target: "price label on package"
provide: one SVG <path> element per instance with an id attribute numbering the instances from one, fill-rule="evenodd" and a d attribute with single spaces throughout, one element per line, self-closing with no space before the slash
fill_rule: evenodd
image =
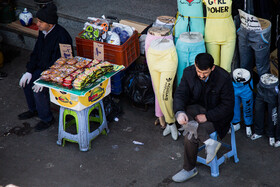
<path id="1" fill-rule="evenodd" d="M 241 25 L 244 28 L 248 30 L 253 30 L 257 31 L 258 30 L 262 30 L 261 25 L 258 18 L 255 16 L 249 14 L 239 9 L 238 9 L 240 17 Z"/>
<path id="2" fill-rule="evenodd" d="M 99 43 L 94 42 L 94 45 L 93 49 L 94 59 L 104 61 L 104 45 Z"/>
<path id="3" fill-rule="evenodd" d="M 61 56 L 62 57 L 69 59 L 69 58 L 73 58 L 72 53 L 72 48 L 70 44 L 59 44 Z"/>

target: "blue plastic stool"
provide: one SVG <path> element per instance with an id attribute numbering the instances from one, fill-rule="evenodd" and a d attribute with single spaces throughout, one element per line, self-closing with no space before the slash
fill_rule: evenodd
<path id="1" fill-rule="evenodd" d="M 80 151 L 87 151 L 89 150 L 91 146 L 90 145 L 91 141 L 101 133 L 104 134 L 109 133 L 105 112 L 102 100 L 100 100 L 100 101 L 93 105 L 80 111 L 77 111 L 67 108 L 60 106 L 59 120 L 58 137 L 57 144 L 60 145 L 64 146 L 65 142 L 65 140 L 71 142 L 78 143 Z M 75 123 L 72 122 L 75 122 L 77 130 L 77 134 L 72 134 L 68 132 L 66 132 L 67 127 Z M 90 121 L 100 122 L 100 126 L 95 130 L 92 132 L 90 132 Z M 93 109 L 98 108 L 99 113 L 99 117 L 93 117 L 89 115 Z M 72 115 L 75 119 L 71 121 L 66 124 L 66 116 L 68 115 Z M 63 140 L 63 145 L 62 143 Z"/>
<path id="2" fill-rule="evenodd" d="M 237 156 L 236 142 L 235 137 L 235 133 L 233 125 L 231 123 L 231 145 L 226 144 L 222 142 L 221 141 L 222 145 L 223 146 L 227 148 L 231 150 L 230 151 L 226 153 L 221 157 L 218 160 L 217 156 L 208 164 L 206 164 L 206 159 L 203 158 L 199 156 L 197 156 L 197 162 L 201 163 L 210 167 L 211 169 L 211 176 L 216 177 L 220 176 L 219 175 L 219 166 L 223 163 L 224 163 L 226 159 L 231 157 L 234 156 L 234 159 L 235 163 L 239 162 L 239 160 Z M 210 138 L 217 140 L 217 133 L 216 131 L 211 134 L 210 133 Z M 200 151 L 204 149 L 206 145 L 202 145 L 204 146 L 199 147 L 198 151 Z"/>

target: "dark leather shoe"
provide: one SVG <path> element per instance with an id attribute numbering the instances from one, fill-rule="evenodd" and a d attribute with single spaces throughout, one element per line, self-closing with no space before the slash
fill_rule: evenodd
<path id="1" fill-rule="evenodd" d="M 34 129 L 35 129 L 36 132 L 38 132 L 48 129 L 54 122 L 55 121 L 54 118 L 49 122 L 46 122 L 42 121 L 38 122 Z"/>
<path id="2" fill-rule="evenodd" d="M 18 119 L 21 120 L 29 119 L 38 115 L 37 111 L 33 112 L 29 110 L 30 111 L 24 112 L 18 115 Z"/>

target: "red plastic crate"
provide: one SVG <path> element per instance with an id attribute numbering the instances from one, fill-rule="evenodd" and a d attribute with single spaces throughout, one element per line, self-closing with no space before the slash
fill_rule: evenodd
<path id="1" fill-rule="evenodd" d="M 102 44 L 103 44 L 104 48 L 104 60 L 108 61 L 114 64 L 120 65 L 124 65 L 126 68 L 140 56 L 138 33 L 136 30 L 133 34 L 124 44 L 120 45 L 115 45 L 107 43 L 95 41 L 87 39 L 84 39 L 80 37 L 83 32 L 82 30 L 76 38 L 77 54 L 77 56 L 93 59 L 94 57 L 93 49 L 94 43 L 95 42 Z"/>

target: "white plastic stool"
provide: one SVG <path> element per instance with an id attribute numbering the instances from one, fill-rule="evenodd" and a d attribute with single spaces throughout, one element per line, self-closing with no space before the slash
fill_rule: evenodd
<path id="1" fill-rule="evenodd" d="M 231 150 L 223 155 L 223 156 L 218 159 L 217 156 L 208 164 L 206 164 L 206 159 L 203 158 L 199 156 L 197 156 L 197 162 L 201 163 L 210 167 L 211 169 L 211 176 L 215 177 L 219 176 L 219 166 L 223 163 L 224 163 L 226 159 L 231 157 L 234 156 L 234 159 L 235 163 L 239 162 L 239 160 L 237 156 L 236 142 L 235 137 L 235 133 L 233 125 L 231 123 L 231 145 L 226 144 L 222 142 L 221 141 L 222 145 L 223 146 Z M 210 136 L 211 139 L 217 140 L 217 133 L 215 130 Z M 204 149 L 206 145 L 202 145 L 204 146 L 199 147 L 198 151 L 200 151 Z"/>
<path id="2" fill-rule="evenodd" d="M 57 144 L 60 145 L 64 146 L 65 139 L 66 140 L 71 142 L 75 142 L 79 144 L 80 151 L 88 151 L 90 148 L 90 142 L 97 136 L 105 130 L 108 134 L 109 132 L 105 112 L 102 100 L 100 100 L 100 101 L 92 106 L 91 106 L 80 111 L 76 111 L 68 108 L 60 107 L 59 120 L 58 137 Z M 103 120 L 101 124 L 97 129 L 92 132 L 90 132 L 89 124 L 90 118 L 89 114 L 92 110 L 92 108 L 94 108 L 98 105 L 100 105 L 102 113 L 102 116 L 98 116 Z M 75 112 L 77 117 L 76 122 L 77 130 L 77 134 L 72 134 L 65 131 L 65 126 L 64 113 L 67 110 L 71 110 L 66 112 Z M 63 143 L 62 145 L 62 141 L 63 139 Z"/>

